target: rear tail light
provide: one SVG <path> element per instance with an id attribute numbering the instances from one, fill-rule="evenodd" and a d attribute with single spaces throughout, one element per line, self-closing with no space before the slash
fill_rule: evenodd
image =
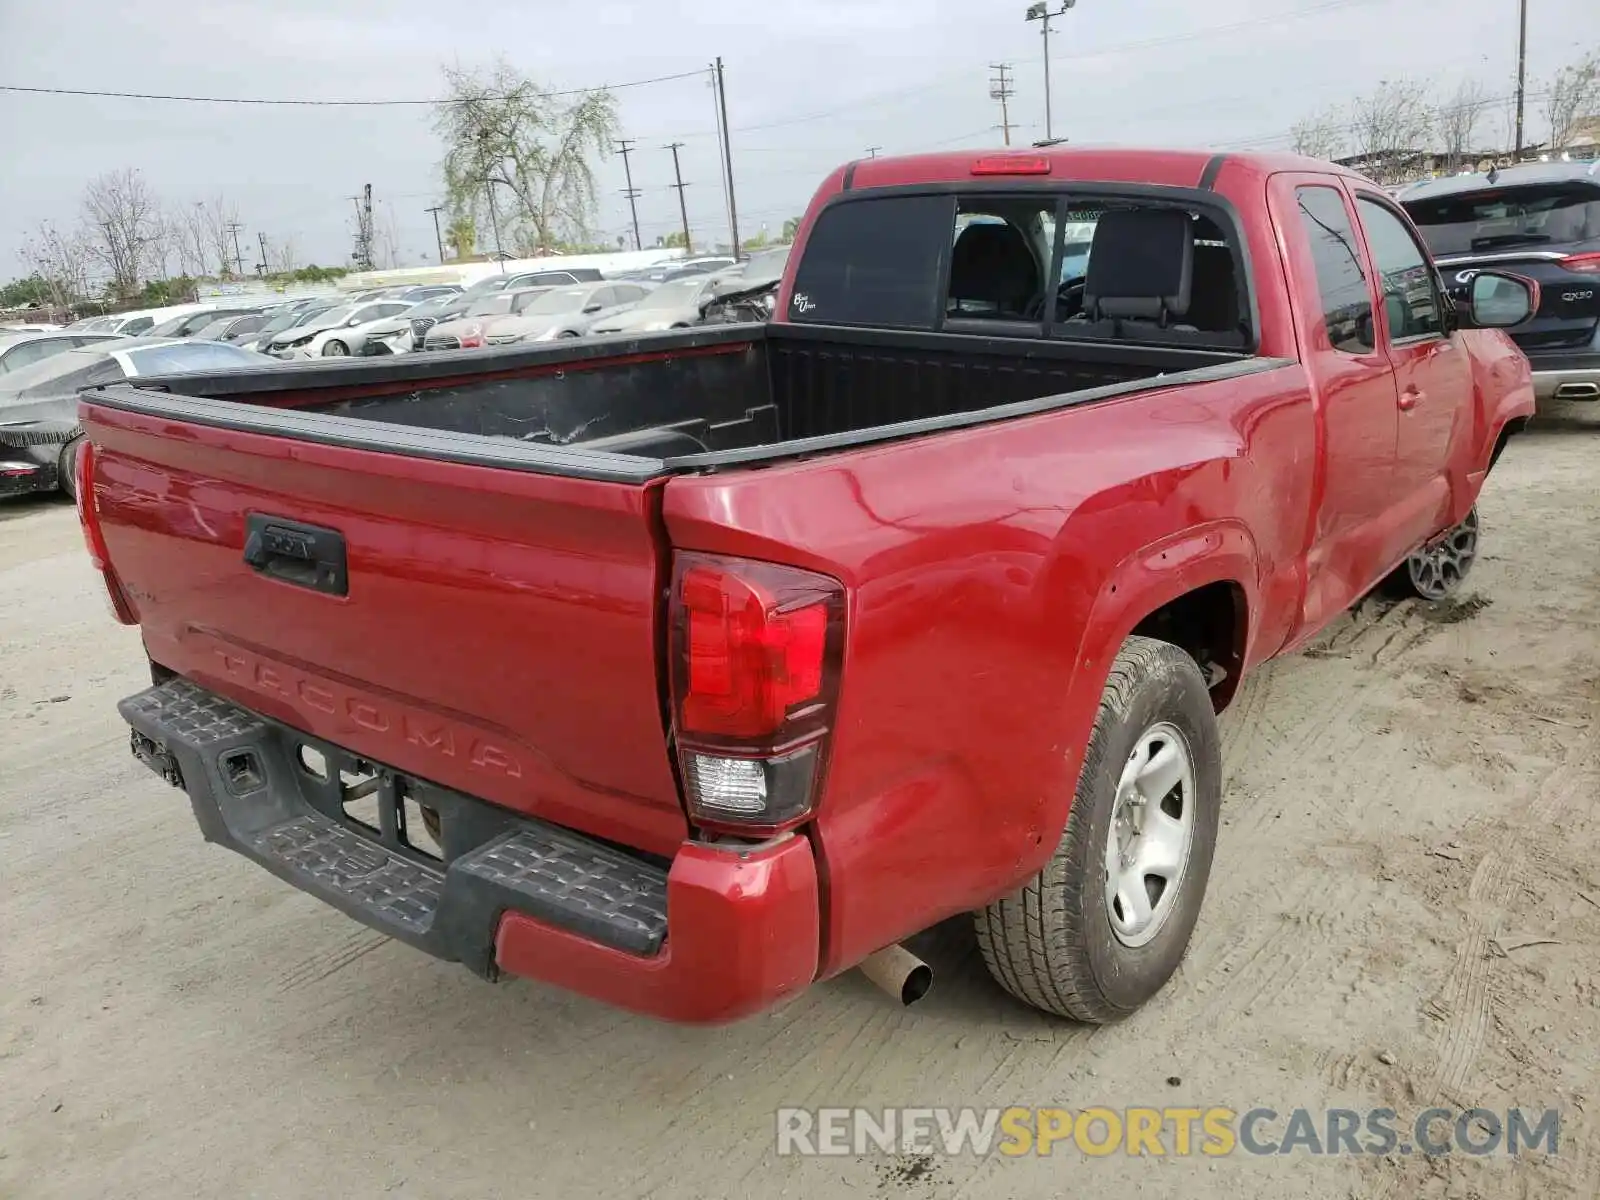
<path id="1" fill-rule="evenodd" d="M 675 561 L 671 614 L 673 717 L 675 739 L 689 811 L 696 824 L 711 829 L 774 833 L 802 822 L 813 808 L 825 763 L 842 659 L 845 605 L 842 584 L 828 577 L 776 564 L 698 554 L 680 554 Z"/>
<path id="2" fill-rule="evenodd" d="M 973 176 L 996 176 L 1013 175 L 1026 176 L 1049 175 L 1052 170 L 1051 160 L 1045 156 L 996 155 L 979 158 L 971 163 L 970 172 Z"/>
<path id="3" fill-rule="evenodd" d="M 1567 256 L 1561 260 L 1561 264 L 1566 270 L 1585 273 L 1600 272 L 1600 253 L 1584 253 Z"/>
<path id="4" fill-rule="evenodd" d="M 99 518 L 98 504 L 93 485 L 96 454 L 93 442 L 81 440 L 73 465 L 77 511 L 89 558 L 103 580 L 112 616 L 125 626 L 138 624 L 111 566 Z"/>

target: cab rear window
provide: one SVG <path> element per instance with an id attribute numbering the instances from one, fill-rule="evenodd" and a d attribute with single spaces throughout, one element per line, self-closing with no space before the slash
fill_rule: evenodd
<path id="1" fill-rule="evenodd" d="M 948 245 L 954 218 L 954 199 L 947 196 L 904 196 L 854 200 L 833 205 L 822 213 L 809 237 L 797 272 L 789 309 L 790 319 L 797 322 L 932 330 L 938 318 L 941 293 L 941 247 Z"/>

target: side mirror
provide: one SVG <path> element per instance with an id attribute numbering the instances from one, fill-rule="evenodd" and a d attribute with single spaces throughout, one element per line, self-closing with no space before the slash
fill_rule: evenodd
<path id="1" fill-rule="evenodd" d="M 590 314 L 598 312 L 602 310 L 602 306 L 598 304 L 592 304 L 585 307 L 582 311 L 586 314 Z"/>
<path id="2" fill-rule="evenodd" d="M 1458 303 L 1462 326 L 1470 328 L 1509 328 L 1527 321 L 1538 309 L 1540 300 L 1539 283 L 1525 277 L 1493 271 L 1480 271 L 1472 277 L 1465 294 Z"/>

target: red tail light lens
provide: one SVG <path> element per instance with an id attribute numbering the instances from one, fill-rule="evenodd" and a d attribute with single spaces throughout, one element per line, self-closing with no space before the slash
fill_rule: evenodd
<path id="1" fill-rule="evenodd" d="M 691 811 L 700 824 L 771 828 L 793 823 L 809 812 L 835 701 L 843 642 L 844 590 L 838 581 L 814 573 L 768 563 L 696 554 L 681 554 L 675 564 L 671 625 L 674 729 Z"/>
<path id="2" fill-rule="evenodd" d="M 1600 253 L 1583 253 L 1585 254 L 1569 255 L 1561 260 L 1561 264 L 1566 270 L 1585 273 L 1600 272 Z"/>
<path id="3" fill-rule="evenodd" d="M 125 626 L 138 624 L 111 567 L 100 522 L 93 484 L 96 453 L 93 443 L 84 440 L 80 442 L 73 466 L 77 510 L 88 556 L 102 576 L 112 616 Z"/>

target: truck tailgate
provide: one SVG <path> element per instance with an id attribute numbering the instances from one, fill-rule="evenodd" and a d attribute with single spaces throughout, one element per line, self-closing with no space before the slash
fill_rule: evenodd
<path id="1" fill-rule="evenodd" d="M 658 669 L 662 550 L 657 536 L 659 489 L 647 478 L 578 478 L 492 464 L 493 456 L 447 460 L 345 439 L 284 436 L 263 416 L 240 422 L 183 419 L 184 410 L 241 406 L 173 398 L 161 414 L 86 401 L 82 415 L 95 451 L 92 493 L 109 557 L 154 662 L 238 703 L 389 767 L 543 819 L 657 854 L 672 854 L 686 835 L 686 824 L 666 746 Z"/>

